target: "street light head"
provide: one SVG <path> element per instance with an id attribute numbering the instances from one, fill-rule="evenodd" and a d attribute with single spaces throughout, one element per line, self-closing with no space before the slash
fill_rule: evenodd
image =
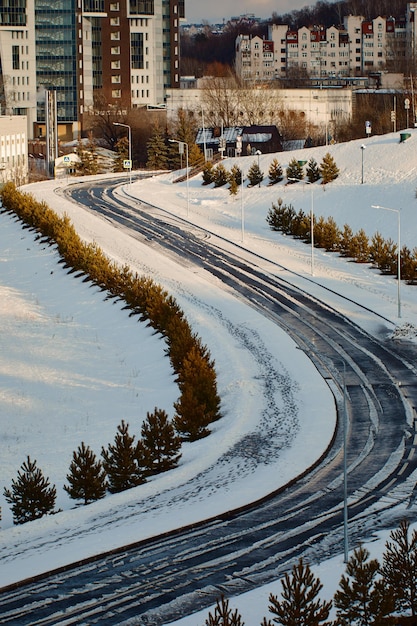
<path id="1" fill-rule="evenodd" d="M 361 146 L 362 151 L 363 150 L 367 149 L 366 148 L 366 147 L 363 143 Z"/>

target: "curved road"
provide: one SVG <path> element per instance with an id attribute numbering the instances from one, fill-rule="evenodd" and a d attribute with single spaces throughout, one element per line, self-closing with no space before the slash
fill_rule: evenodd
<path id="1" fill-rule="evenodd" d="M 343 550 L 343 424 L 339 425 L 326 456 L 303 476 L 262 501 L 193 526 L 155 538 L 47 576 L 2 590 L 0 597 L 0 622 L 6 624 L 120 624 L 132 619 L 135 624 L 162 624 L 209 605 L 222 593 L 230 595 L 248 590 L 275 578 L 303 555 L 312 562 Z M 290 273 L 284 272 L 288 279 L 260 271 L 255 255 L 252 262 L 242 260 L 239 253 L 225 252 L 208 233 L 193 226 L 190 233 L 176 218 L 150 206 L 116 197 L 106 181 L 90 190 L 81 185 L 71 188 L 74 199 L 115 222 L 118 227 L 128 228 L 131 235 L 161 249 L 181 262 L 192 263 L 204 268 L 286 330 L 308 354 L 334 393 L 339 416 L 347 418 L 347 469 L 349 536 L 352 543 L 379 526 L 386 512 L 412 493 L 406 481 L 417 467 L 417 436 L 415 431 L 414 412 L 417 405 L 416 362 L 417 348 L 414 344 L 378 341 L 336 311 L 292 285 Z"/>

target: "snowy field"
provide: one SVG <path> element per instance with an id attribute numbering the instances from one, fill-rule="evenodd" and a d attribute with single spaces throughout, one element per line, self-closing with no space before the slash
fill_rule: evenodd
<path id="1" fill-rule="evenodd" d="M 35 236 L 8 215 L 0 215 L 0 311 L 2 326 L 0 360 L 0 500 L 3 515 L 0 539 L 0 586 L 92 554 L 132 542 L 243 504 L 279 487 L 311 464 L 328 444 L 335 424 L 334 403 L 330 392 L 307 358 L 282 331 L 222 288 L 218 282 L 203 271 L 171 262 L 151 248 L 130 239 L 128 234 L 65 200 L 60 192 L 66 182 L 50 181 L 25 187 L 59 213 L 67 213 L 82 238 L 97 242 L 110 257 L 156 279 L 177 299 L 194 328 L 209 347 L 216 364 L 224 418 L 213 425 L 213 435 L 199 442 L 184 445 L 180 467 L 128 492 L 111 495 L 87 507 L 75 506 L 62 489 L 73 452 L 83 440 L 97 453 L 113 439 L 122 418 L 130 424 L 130 432 L 139 435 L 141 422 L 156 406 L 173 415 L 172 403 L 179 397 L 161 339 L 116 304 L 104 300 L 102 292 L 65 273 L 54 250 L 36 241 Z M 185 183 L 174 185 L 172 173 L 124 185 L 119 192 L 125 199 L 144 199 L 167 213 L 167 219 L 183 218 L 224 238 L 224 247 L 240 246 L 243 258 L 247 249 L 262 255 L 259 264 L 265 271 L 282 272 L 273 262 L 295 271 L 292 280 L 354 319 L 368 331 L 381 336 L 398 330 L 415 339 L 417 288 L 401 284 L 401 319 L 397 318 L 398 293 L 396 279 L 316 249 L 314 253 L 314 276 L 311 276 L 311 248 L 270 230 L 265 220 L 269 207 L 280 198 L 309 213 L 313 201 L 315 215 L 333 216 L 338 225 L 397 240 L 398 213 L 370 208 L 377 204 L 401 211 L 401 243 L 412 249 L 417 246 L 417 132 L 411 130 L 411 138 L 400 145 L 398 133 L 365 140 L 363 185 L 361 181 L 361 142 L 259 157 L 265 179 L 260 188 L 244 188 L 234 199 L 225 188 L 202 187 L 200 175 Z M 60 513 L 15 528 L 3 494 L 28 454 L 57 487 Z M 267 186 L 268 163 L 276 156 L 285 170 L 291 158 L 320 160 L 330 150 L 340 170 L 340 177 L 328 186 L 302 184 Z M 246 623 L 259 623 L 266 607 L 269 588 L 231 602 L 240 608 Z M 319 576 L 336 585 L 343 568 L 341 556 L 321 566 Z M 245 174 L 255 159 L 246 156 L 238 161 Z M 183 619 L 182 625 L 205 623 L 203 616 Z M 254 450 L 244 444 L 255 435 L 260 444 Z M 224 162 L 230 170 L 233 158 Z"/>

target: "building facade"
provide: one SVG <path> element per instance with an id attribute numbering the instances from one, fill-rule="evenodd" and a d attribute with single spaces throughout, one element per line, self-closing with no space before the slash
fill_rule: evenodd
<path id="1" fill-rule="evenodd" d="M 184 16 L 184 0 L 120 0 L 116 2 L 108 0 L 13 0 L 0 6 L 0 57 L 3 89 L 0 100 L 3 112 L 27 115 L 30 136 L 38 137 L 45 133 L 45 90 L 56 90 L 58 126 L 60 137 L 76 138 L 82 130 L 85 116 L 92 114 L 96 105 L 119 111 L 147 105 L 157 106 L 165 104 L 166 89 L 179 88 L 179 39 L 180 21 Z"/>
<path id="2" fill-rule="evenodd" d="M 383 17 L 367 20 L 363 17 L 350 15 L 344 18 L 343 25 L 326 28 L 318 26 L 290 30 L 286 24 L 270 25 L 267 38 L 263 40 L 256 36 L 240 35 L 236 38 L 235 53 L 235 67 L 237 75 L 243 80 L 257 81 L 304 76 L 314 78 L 341 77 L 357 77 L 366 75 L 370 72 L 390 71 L 399 67 L 404 71 L 412 66 L 415 74 L 416 58 L 416 31 L 414 22 L 417 3 L 408 3 L 405 17 L 400 20 Z"/>

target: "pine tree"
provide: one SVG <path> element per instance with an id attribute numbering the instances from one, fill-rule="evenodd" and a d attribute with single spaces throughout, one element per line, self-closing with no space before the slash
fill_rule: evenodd
<path id="1" fill-rule="evenodd" d="M 361 229 L 351 237 L 349 248 L 349 255 L 358 263 L 365 263 L 369 262 L 369 240 L 364 230 L 365 229 Z"/>
<path id="2" fill-rule="evenodd" d="M 239 190 L 239 188 L 238 184 L 234 178 L 231 178 L 230 182 L 229 191 L 230 195 L 236 196 Z"/>
<path id="3" fill-rule="evenodd" d="M 277 184 L 278 183 L 283 180 L 283 171 L 281 166 L 277 158 L 273 159 L 270 165 L 268 173 L 268 177 L 271 185 Z"/>
<path id="4" fill-rule="evenodd" d="M 168 165 L 168 150 L 165 142 L 164 135 L 160 127 L 157 124 L 153 129 L 152 135 L 147 143 L 147 168 L 153 170 L 160 170 L 167 169 Z"/>
<path id="5" fill-rule="evenodd" d="M 56 490 L 55 486 L 50 486 L 49 479 L 44 477 L 42 472 L 36 465 L 36 460 L 32 462 L 28 456 L 26 461 L 22 465 L 16 480 L 12 480 L 12 484 L 11 489 L 4 488 L 4 497 L 11 506 L 13 517 L 14 524 L 21 524 L 38 519 L 47 514 L 53 513 L 56 499 Z"/>
<path id="6" fill-rule="evenodd" d="M 316 161 L 313 157 L 311 157 L 307 165 L 306 171 L 306 175 L 309 182 L 313 183 L 319 180 L 321 176 L 320 171 L 318 165 Z"/>
<path id="7" fill-rule="evenodd" d="M 214 168 L 213 175 L 213 181 L 216 188 L 223 186 L 228 182 L 229 176 L 229 175 L 225 167 L 222 163 L 220 163 Z"/>
<path id="8" fill-rule="evenodd" d="M 220 400 L 217 391 L 216 375 L 213 362 L 207 350 L 203 352 L 197 347 L 193 347 L 185 359 L 179 374 L 179 385 L 181 392 L 181 396 L 178 402 L 174 404 L 176 414 L 173 421 L 175 429 L 186 440 L 193 441 L 209 434 L 208 424 L 220 418 Z"/>
<path id="9" fill-rule="evenodd" d="M 341 233 L 339 241 L 339 252 L 341 256 L 346 257 L 351 256 L 351 240 L 353 236 L 353 232 L 351 227 L 347 224 L 345 224 Z"/>
<path id="10" fill-rule="evenodd" d="M 336 179 L 339 174 L 339 170 L 336 165 L 334 158 L 329 154 L 331 153 L 326 153 L 321 162 L 319 170 L 322 178 L 322 184 L 326 184 Z"/>
<path id="11" fill-rule="evenodd" d="M 241 185 L 242 183 L 242 172 L 239 166 L 235 164 L 234 164 L 231 169 L 229 173 L 229 182 L 231 185 L 233 180 L 235 182 L 237 187 Z"/>
<path id="12" fill-rule="evenodd" d="M 66 477 L 69 484 L 64 486 L 64 490 L 68 493 L 71 499 L 78 500 L 83 500 L 85 505 L 102 498 L 105 496 L 107 487 L 106 476 L 101 461 L 96 459 L 96 456 L 92 450 L 82 442 L 76 451 L 73 452 L 73 458 L 69 468 L 69 472 Z"/>
<path id="13" fill-rule="evenodd" d="M 290 161 L 286 170 L 286 176 L 290 184 L 294 183 L 294 179 L 298 181 L 304 179 L 304 173 L 302 167 L 297 159 L 293 158 Z"/>
<path id="14" fill-rule="evenodd" d="M 126 490 L 144 483 L 143 469 L 139 466 L 137 458 L 137 447 L 134 443 L 135 437 L 129 435 L 128 428 L 128 424 L 122 420 L 121 424 L 117 428 L 117 432 L 114 445 L 109 444 L 107 451 L 103 446 L 102 450 L 103 466 L 107 475 L 109 484 L 109 492 L 116 493 Z"/>
<path id="15" fill-rule="evenodd" d="M 212 161 L 207 161 L 204 166 L 203 169 L 202 173 L 203 185 L 207 185 L 212 183 L 213 181 L 214 183 L 214 165 Z"/>
<path id="16" fill-rule="evenodd" d="M 251 186 L 253 187 L 257 185 L 260 185 L 264 178 L 264 174 L 261 170 L 257 162 L 255 161 L 249 169 L 248 173 L 247 175 Z"/>
<path id="17" fill-rule="evenodd" d="M 244 623 L 240 614 L 236 608 L 233 612 L 229 605 L 229 601 L 222 596 L 220 600 L 217 600 L 214 614 L 209 613 L 209 615 L 205 622 L 205 626 L 244 626 Z"/>
<path id="18" fill-rule="evenodd" d="M 91 137 L 85 147 L 82 140 L 79 141 L 76 151 L 78 156 L 80 160 L 76 165 L 76 172 L 80 175 L 92 175 L 98 173 L 98 156 L 96 146 L 92 138 Z"/>
<path id="19" fill-rule="evenodd" d="M 383 558 L 383 563 L 381 571 L 384 580 L 389 589 L 388 593 L 393 596 L 395 604 L 395 610 L 401 613 L 408 612 L 413 617 L 417 615 L 417 533 L 414 529 L 410 538 L 409 533 L 409 524 L 407 520 L 403 520 L 397 530 L 391 532 L 390 537 L 391 541 L 387 541 Z"/>
<path id="20" fill-rule="evenodd" d="M 147 417 L 141 428 L 141 438 L 137 445 L 137 453 L 139 466 L 142 467 L 146 475 L 152 475 L 167 471 L 176 467 L 181 456 L 181 439 L 175 432 L 173 425 L 169 420 L 166 411 L 155 408 L 153 413 L 147 413 Z"/>
<path id="21" fill-rule="evenodd" d="M 125 170 L 124 165 L 124 161 L 128 159 L 129 155 L 129 142 L 128 137 L 124 136 L 119 139 L 115 145 L 116 151 L 117 151 L 117 155 L 114 161 L 113 170 L 115 172 L 124 172 Z"/>
<path id="22" fill-rule="evenodd" d="M 354 551 L 346 566 L 346 573 L 340 580 L 339 587 L 334 596 L 334 604 L 337 609 L 337 616 L 336 625 L 341 626 L 376 626 L 383 623 L 388 625 L 390 622 L 388 617 L 393 609 L 393 600 L 391 595 L 386 593 L 386 589 L 383 580 L 377 578 L 379 571 L 379 564 L 376 559 L 370 560 L 367 548 L 361 547 Z"/>
<path id="23" fill-rule="evenodd" d="M 184 109 L 179 109 L 177 113 L 177 117 L 173 125 L 171 136 L 178 141 L 185 142 L 188 146 L 188 159 L 190 167 L 196 164 L 201 163 L 204 157 L 199 147 L 195 144 L 195 140 L 197 128 L 197 121 L 192 111 L 187 111 Z M 179 153 L 179 144 L 174 142 L 170 144 L 169 156 L 170 166 L 174 169 L 181 167 L 185 168 L 186 148 L 184 145 L 184 153 L 181 157 Z"/>
<path id="24" fill-rule="evenodd" d="M 276 596 L 271 593 L 269 597 L 269 611 L 277 617 L 273 619 L 284 626 L 317 626 L 321 624 L 325 625 L 331 623 L 326 621 L 328 617 L 332 606 L 332 602 L 322 601 L 317 597 L 322 588 L 320 580 L 314 576 L 310 569 L 309 565 L 304 565 L 303 560 L 301 558 L 297 565 L 293 565 L 291 577 L 287 572 L 281 582 L 282 586 L 282 598 L 280 601 Z"/>

